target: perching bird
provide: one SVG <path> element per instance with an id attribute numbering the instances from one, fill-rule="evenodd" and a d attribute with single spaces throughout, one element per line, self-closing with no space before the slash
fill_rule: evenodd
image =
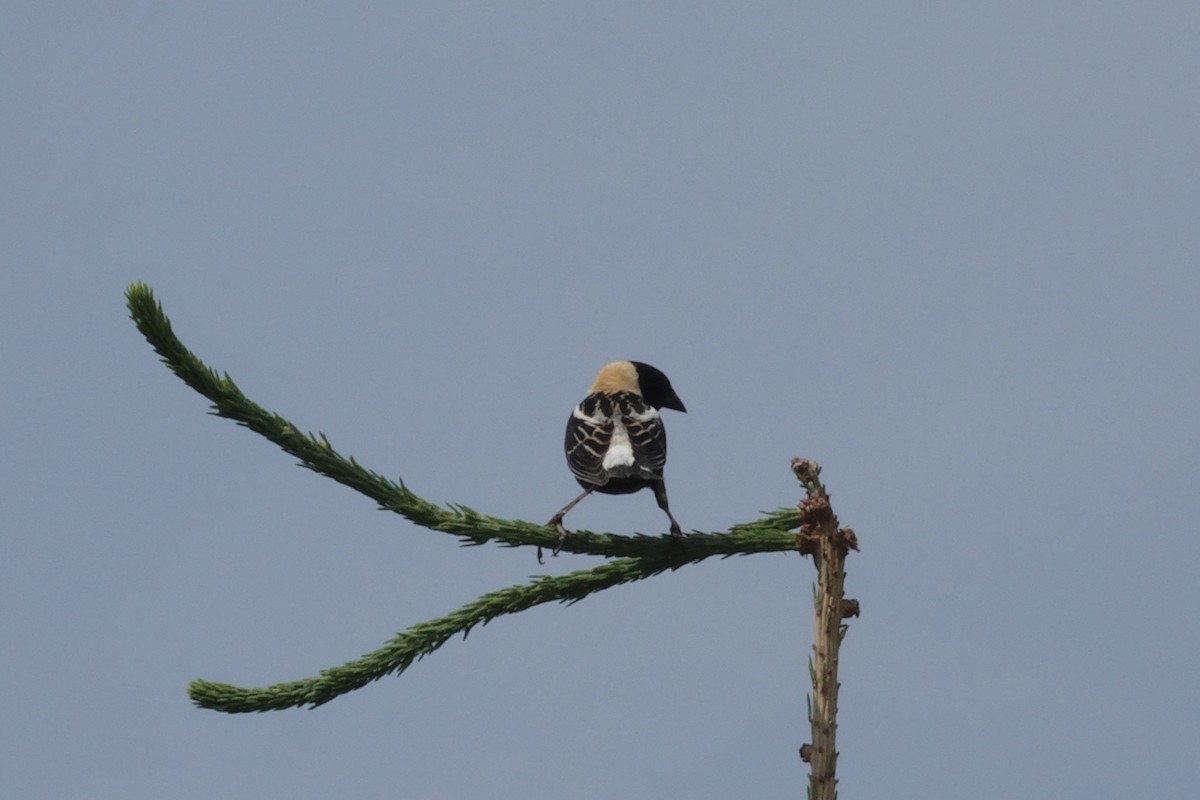
<path id="1" fill-rule="evenodd" d="M 573 411 L 566 427 L 565 450 L 569 468 L 584 491 L 555 515 L 547 524 L 558 529 L 560 547 L 567 534 L 562 522 L 563 516 L 592 491 L 608 494 L 633 493 L 648 487 L 653 490 L 658 506 L 668 515 L 672 536 L 682 537 L 681 529 L 669 509 L 663 473 L 667 452 L 666 432 L 658 410 L 668 408 L 687 413 L 665 373 L 647 364 L 634 361 L 617 361 L 604 366 L 599 372 L 586 397 Z"/>

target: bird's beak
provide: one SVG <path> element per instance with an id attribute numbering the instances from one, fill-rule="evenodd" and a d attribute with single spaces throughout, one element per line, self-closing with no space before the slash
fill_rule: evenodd
<path id="1" fill-rule="evenodd" d="M 672 392 L 667 398 L 666 398 L 661 407 L 676 410 L 686 414 L 686 408 L 676 393 Z"/>

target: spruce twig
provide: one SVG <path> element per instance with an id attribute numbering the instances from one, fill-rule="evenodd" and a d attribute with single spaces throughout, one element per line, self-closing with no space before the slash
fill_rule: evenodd
<path id="1" fill-rule="evenodd" d="M 339 667 L 323 670 L 317 678 L 278 684 L 261 689 L 248 689 L 201 680 L 193 681 L 189 691 L 196 705 L 228 712 L 246 712 L 319 705 L 388 674 L 399 673 L 449 640 L 497 617 L 553 601 L 573 603 L 594 592 L 714 557 L 797 550 L 798 538 L 788 531 L 800 524 L 802 514 L 793 509 L 781 509 L 721 533 L 695 532 L 685 535 L 682 549 L 670 536 L 622 535 L 574 530 L 562 550 L 619 558 L 598 567 L 557 577 L 534 577 L 530 584 L 492 592 L 441 618 L 414 625 L 375 651 Z M 339 482 L 374 500 L 381 509 L 396 512 L 419 526 L 457 536 L 465 546 L 494 542 L 503 546 L 553 547 L 558 544 L 558 532 L 543 525 L 488 516 L 459 503 L 439 506 L 413 493 L 401 480 L 393 481 L 338 453 L 324 434 L 303 434 L 286 419 L 259 406 L 243 394 L 229 375 L 210 368 L 182 344 L 149 287 L 137 282 L 127 289 L 128 307 L 135 324 L 170 370 L 212 403 L 212 413 L 251 429 L 299 460 L 300 465 Z"/>
<path id="2" fill-rule="evenodd" d="M 492 541 L 508 547 L 529 546 L 551 549 L 558 545 L 558 532 L 541 524 L 486 516 L 462 504 L 437 505 L 418 496 L 404 484 L 362 467 L 354 458 L 340 455 L 324 434 L 304 434 L 290 421 L 259 406 L 243 394 L 228 374 L 219 372 L 208 366 L 180 342 L 150 287 L 136 282 L 126 292 L 132 320 L 166 365 L 191 388 L 212 402 L 212 414 L 229 419 L 259 434 L 299 460 L 299 465 L 339 482 L 375 501 L 380 509 L 397 513 L 419 526 L 457 536 L 464 545 L 481 545 Z M 794 536 L 786 532 L 800 523 L 795 509 L 781 509 L 753 522 L 733 526 L 728 533 L 692 533 L 685 536 L 685 551 L 690 561 L 710 557 L 795 549 Z M 626 535 L 573 530 L 562 551 L 611 557 L 678 556 L 681 550 L 670 536 Z"/>
<path id="3" fill-rule="evenodd" d="M 400 673 L 459 633 L 465 638 L 473 627 L 486 624 L 496 617 L 521 611 L 542 604 L 555 601 L 572 604 L 595 592 L 617 585 L 646 578 L 672 568 L 673 564 L 661 559 L 617 559 L 595 568 L 559 576 L 535 576 L 529 585 L 515 586 L 490 593 L 443 617 L 418 624 L 397 635 L 377 650 L 339 667 L 322 670 L 319 677 L 283 683 L 259 689 L 248 689 L 196 679 L 189 685 L 189 694 L 197 706 L 232 713 L 276 710 L 308 705 L 314 707 L 390 674 Z"/>
<path id="4" fill-rule="evenodd" d="M 837 800 L 836 770 L 838 754 L 836 743 L 838 698 L 840 684 L 838 679 L 839 649 L 847 629 L 843 619 L 859 614 L 858 602 L 844 597 L 845 561 L 849 549 L 858 550 L 856 535 L 850 528 L 839 528 L 828 494 L 820 479 L 820 466 L 812 461 L 793 459 L 792 470 L 808 493 L 800 506 L 801 526 L 796 538 L 799 552 L 813 555 L 819 579 L 814 589 L 814 644 L 808 667 L 813 688 L 808 704 L 812 741 L 800 747 L 800 757 L 810 765 L 809 800 Z"/>

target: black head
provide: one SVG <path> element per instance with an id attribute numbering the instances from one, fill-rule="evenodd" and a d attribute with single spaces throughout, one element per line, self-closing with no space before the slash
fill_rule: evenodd
<path id="1" fill-rule="evenodd" d="M 668 408 L 686 413 L 686 408 L 674 390 L 669 380 L 665 374 L 656 368 L 642 362 L 631 361 L 637 372 L 641 393 L 644 399 L 656 409 Z"/>

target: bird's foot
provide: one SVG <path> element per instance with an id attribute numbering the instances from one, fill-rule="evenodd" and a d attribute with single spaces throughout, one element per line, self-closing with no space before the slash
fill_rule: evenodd
<path id="1" fill-rule="evenodd" d="M 551 527 L 555 528 L 558 534 L 558 539 L 556 544 L 552 551 L 552 555 L 557 557 L 566 539 L 568 532 L 562 524 L 562 516 L 561 514 L 554 517 L 546 523 L 546 527 Z M 541 563 L 540 555 L 542 550 L 539 547 L 539 563 Z"/>
<path id="2" fill-rule="evenodd" d="M 682 531 L 678 524 L 672 524 L 671 531 L 672 544 L 674 548 L 677 548 L 680 553 L 686 552 Z"/>

